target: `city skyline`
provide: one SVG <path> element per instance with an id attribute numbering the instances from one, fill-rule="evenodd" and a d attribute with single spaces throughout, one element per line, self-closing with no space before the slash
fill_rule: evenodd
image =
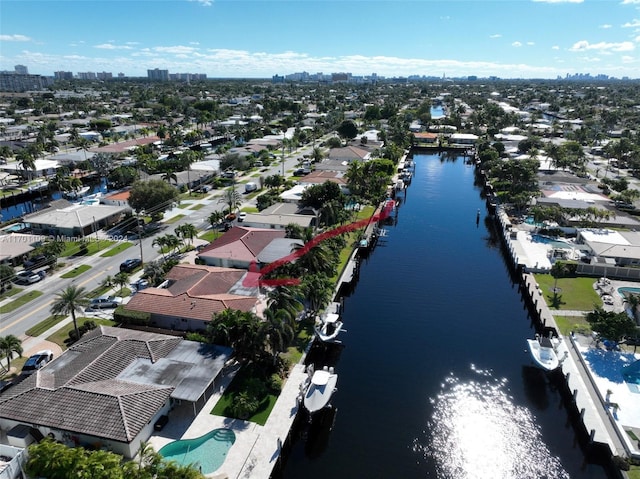
<path id="1" fill-rule="evenodd" d="M 52 76 L 55 71 L 108 71 L 134 77 L 147 77 L 147 70 L 159 69 L 206 74 L 210 78 L 267 78 L 299 72 L 319 73 L 349 72 L 360 77 L 375 74 L 386 77 L 403 76 L 533 78 L 554 78 L 583 73 L 621 78 L 640 78 L 640 0 L 598 1 L 594 0 L 414 1 L 410 0 L 352 1 L 308 0 L 286 1 L 172 0 L 159 2 L 139 1 L 32 1 L 26 14 L 23 1 L 4 0 L 0 20 L 0 70 L 13 70 L 15 65 L 28 65 L 29 73 Z"/>

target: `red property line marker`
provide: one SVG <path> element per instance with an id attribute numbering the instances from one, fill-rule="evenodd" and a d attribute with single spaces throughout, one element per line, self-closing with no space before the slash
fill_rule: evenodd
<path id="1" fill-rule="evenodd" d="M 273 286 L 291 286 L 300 284 L 301 280 L 297 278 L 262 279 L 263 276 L 283 265 L 289 263 L 302 256 L 321 242 L 342 234 L 365 227 L 372 221 L 376 222 L 385 219 L 390 216 L 391 212 L 395 206 L 395 200 L 388 199 L 380 212 L 375 214 L 370 218 L 366 218 L 356 222 L 341 226 L 323 233 L 315 237 L 301 248 L 294 251 L 292 253 L 273 262 L 261 269 L 259 269 L 255 260 L 251 262 L 248 273 L 243 281 L 243 286 L 248 287 Z"/>

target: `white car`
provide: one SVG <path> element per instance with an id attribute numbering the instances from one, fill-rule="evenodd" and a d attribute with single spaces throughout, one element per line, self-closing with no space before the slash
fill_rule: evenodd
<path id="1" fill-rule="evenodd" d="M 237 217 L 237 221 L 239 222 L 243 222 L 245 219 L 247 215 L 247 213 L 245 212 L 240 212 Z"/>
<path id="2" fill-rule="evenodd" d="M 90 309 L 115 308 L 122 304 L 122 298 L 115 296 L 100 296 L 100 297 L 92 299 L 89 305 Z"/>
<path id="3" fill-rule="evenodd" d="M 16 274 L 15 278 L 16 282 L 28 284 L 32 284 L 37 282 L 44 278 L 44 274 L 37 273 L 30 271 L 21 271 Z"/>
<path id="4" fill-rule="evenodd" d="M 29 357 L 25 363 L 22 369 L 22 373 L 28 375 L 45 366 L 49 362 L 53 359 L 53 352 L 50 350 L 42 350 Z"/>

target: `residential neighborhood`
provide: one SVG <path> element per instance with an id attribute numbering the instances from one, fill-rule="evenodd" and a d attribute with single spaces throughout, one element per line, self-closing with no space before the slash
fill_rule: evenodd
<path id="1" fill-rule="evenodd" d="M 276 461 L 287 461 L 279 445 L 273 463 L 268 449 L 290 433 L 308 387 L 307 354 L 322 341 L 318 324 L 349 295 L 342 288 L 353 280 L 389 224 L 398 223 L 403 205 L 414 193 L 417 155 L 439 155 L 434 165 L 459 162 L 473 175 L 487 207 L 489 221 L 505 231 L 505 256 L 511 258 L 518 273 L 565 279 L 578 277 L 640 282 L 640 181 L 640 99 L 635 82 L 383 81 L 364 84 L 213 80 L 205 82 L 91 81 L 63 80 L 37 91 L 0 92 L 0 183 L 2 187 L 0 330 L 3 375 L 0 397 L 0 443 L 25 466 L 30 446 L 48 442 L 117 454 L 126 461 L 141 457 L 149 444 L 168 455 L 191 427 L 205 438 L 212 416 L 221 416 L 236 438 L 214 469 L 192 471 L 207 477 L 271 477 Z M 627 286 L 625 297 L 609 305 L 601 296 L 593 311 L 620 314 L 626 329 L 614 341 L 628 352 L 639 335 L 638 290 Z M 29 357 L 48 350 L 47 361 L 29 375 L 21 369 Z M 623 459 L 637 469 L 637 444 Z M 585 318 L 575 323 L 588 334 L 597 332 Z M 261 475 L 250 476 L 249 457 Z M 380 213 L 391 203 L 391 218 Z"/>

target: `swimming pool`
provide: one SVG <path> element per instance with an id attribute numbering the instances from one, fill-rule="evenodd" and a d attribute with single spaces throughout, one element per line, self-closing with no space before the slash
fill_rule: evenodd
<path id="1" fill-rule="evenodd" d="M 531 237 L 533 242 L 548 244 L 554 247 L 559 248 L 573 248 L 574 245 L 570 244 L 570 243 L 554 239 L 543 235 L 537 234 L 533 234 Z"/>
<path id="2" fill-rule="evenodd" d="M 200 467 L 203 474 L 211 473 L 218 469 L 223 463 L 229 450 L 236 440 L 235 433 L 229 429 L 222 428 L 213 430 L 206 434 L 197 438 L 174 441 L 166 445 L 159 450 L 159 454 L 169 461 L 175 461 L 182 465 L 192 464 Z"/>

